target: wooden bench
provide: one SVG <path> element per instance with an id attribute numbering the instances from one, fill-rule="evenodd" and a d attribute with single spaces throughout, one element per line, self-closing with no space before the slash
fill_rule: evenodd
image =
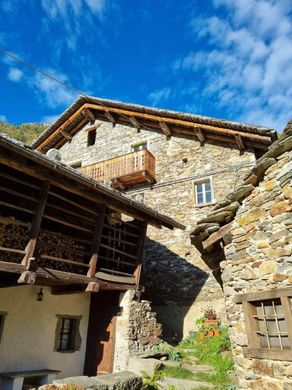
<path id="1" fill-rule="evenodd" d="M 21 371 L 0 373 L 1 385 L 1 390 L 22 390 L 24 379 L 29 378 L 39 378 L 39 385 L 45 384 L 52 383 L 56 376 L 61 370 L 44 369 L 39 370 Z"/>

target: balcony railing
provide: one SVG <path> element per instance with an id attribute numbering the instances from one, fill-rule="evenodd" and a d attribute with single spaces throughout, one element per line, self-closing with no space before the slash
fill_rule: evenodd
<path id="1" fill-rule="evenodd" d="M 111 179 L 112 187 L 119 189 L 124 189 L 130 186 L 146 183 L 155 183 L 155 157 L 146 149 L 140 151 L 127 154 L 80 168 L 80 171 L 98 181 L 104 182 Z"/>

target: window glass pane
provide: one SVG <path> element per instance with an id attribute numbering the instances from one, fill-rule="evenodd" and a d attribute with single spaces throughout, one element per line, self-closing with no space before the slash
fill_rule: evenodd
<path id="1" fill-rule="evenodd" d="M 205 190 L 207 191 L 211 191 L 211 188 L 210 181 L 206 181 L 208 182 L 205 182 Z"/>
<path id="2" fill-rule="evenodd" d="M 212 201 L 212 193 L 208 191 L 208 193 L 207 191 L 205 195 L 206 199 L 206 203 L 211 203 Z"/>
<path id="3" fill-rule="evenodd" d="M 198 184 L 197 183 L 196 188 L 197 193 L 202 193 L 203 191 L 203 185 L 202 184 Z"/>
<path id="4" fill-rule="evenodd" d="M 203 204 L 204 202 L 203 198 L 203 194 L 201 193 L 197 193 L 197 204 Z"/>

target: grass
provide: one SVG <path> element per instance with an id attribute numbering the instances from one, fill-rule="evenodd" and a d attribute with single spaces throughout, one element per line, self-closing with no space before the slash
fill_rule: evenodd
<path id="1" fill-rule="evenodd" d="M 159 370 L 161 371 L 163 376 L 168 377 L 183 379 L 194 379 L 194 375 L 191 370 L 177 366 L 165 366 Z"/>

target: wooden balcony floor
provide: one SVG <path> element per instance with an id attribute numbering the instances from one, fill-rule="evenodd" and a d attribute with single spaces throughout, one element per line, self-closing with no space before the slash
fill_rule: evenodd
<path id="1" fill-rule="evenodd" d="M 126 189 L 131 186 L 139 185 L 148 183 L 153 184 L 157 183 L 156 182 L 155 178 L 152 177 L 147 171 L 143 170 L 141 171 L 135 172 L 121 176 L 111 179 L 111 183 L 112 187 L 119 190 L 123 190 Z"/>

